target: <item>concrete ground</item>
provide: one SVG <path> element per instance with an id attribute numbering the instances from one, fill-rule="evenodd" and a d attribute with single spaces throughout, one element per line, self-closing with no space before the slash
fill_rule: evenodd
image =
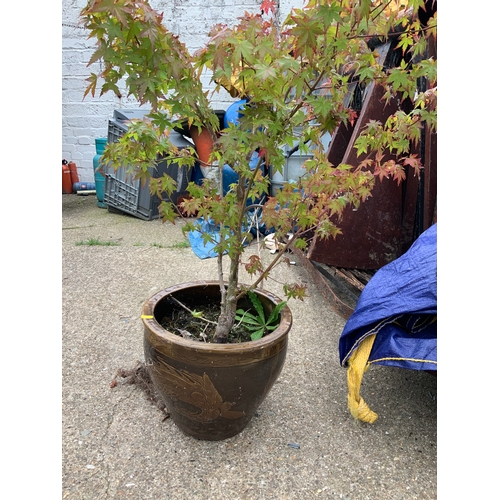
<path id="1" fill-rule="evenodd" d="M 200 260 L 185 243 L 180 224 L 162 224 L 159 220 L 146 221 L 97 207 L 96 196 L 62 195 L 62 464 L 62 499 L 94 500 L 118 498 L 166 500 L 284 499 L 420 500 L 437 498 L 437 379 L 429 374 L 383 367 L 371 367 L 364 376 L 361 395 L 380 418 L 372 425 L 355 422 L 347 409 L 346 371 L 339 366 L 338 343 L 345 321 L 333 311 L 302 267 L 281 265 L 275 276 L 278 281 L 296 281 L 308 284 L 308 297 L 303 301 L 290 301 L 293 323 L 286 362 L 279 379 L 246 429 L 235 437 L 219 442 L 202 442 L 186 436 L 155 406 L 137 386 L 119 384 L 111 389 L 110 384 L 119 368 L 133 368 L 137 360 L 143 360 L 141 309 L 143 302 L 157 291 L 172 284 L 197 279 L 216 279 L 216 259 Z M 265 288 L 283 297 L 279 282 L 270 280 Z M 88 245 L 90 239 L 118 243 L 114 246 Z M 253 244 L 247 252 L 257 251 Z M 272 257 L 264 251 L 264 259 Z"/>

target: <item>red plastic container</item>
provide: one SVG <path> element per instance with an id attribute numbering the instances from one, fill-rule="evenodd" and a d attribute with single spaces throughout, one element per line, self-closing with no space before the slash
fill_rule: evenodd
<path id="1" fill-rule="evenodd" d="M 70 168 L 68 165 L 66 160 L 62 160 L 62 193 L 65 194 L 70 194 L 73 192 L 72 188 L 73 184 L 72 184 Z"/>

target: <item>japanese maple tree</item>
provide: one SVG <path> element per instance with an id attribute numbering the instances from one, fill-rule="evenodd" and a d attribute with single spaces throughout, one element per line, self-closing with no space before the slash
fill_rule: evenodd
<path id="1" fill-rule="evenodd" d="M 244 253 L 242 225 L 248 200 L 259 200 L 264 193 L 269 194 L 270 180 L 262 173 L 267 166 L 281 173 L 285 162 L 284 147 L 298 144 L 299 152 L 313 151 L 313 157 L 304 163 L 306 175 L 296 184 L 286 184 L 274 197 L 269 195 L 264 212 L 265 226 L 275 228 L 277 240 L 291 234 L 267 267 L 254 255 L 245 266 L 255 278 L 251 290 L 267 278 L 288 247 L 306 248 L 311 234 L 321 238 L 335 237 L 341 231 L 335 222 L 347 206 L 357 206 L 369 197 L 375 182 L 401 182 L 407 174 L 418 175 L 421 164 L 411 147 L 419 141 L 422 126 L 436 128 L 436 60 L 426 57 L 427 39 L 436 36 L 437 16 L 430 16 L 423 25 L 417 13 L 426 7 L 423 0 L 310 0 L 300 9 L 293 9 L 281 25 L 276 20 L 276 3 L 272 0 L 263 0 L 260 13 L 243 13 L 234 27 L 218 24 L 211 29 L 207 45 L 191 55 L 179 38 L 164 27 L 161 14 L 152 9 L 147 0 L 90 0 L 80 16 L 98 47 L 89 62 L 102 61 L 102 71 L 90 75 L 87 93 L 112 91 L 121 96 L 120 84 L 124 83 L 129 94 L 152 108 L 147 119 L 134 122 L 119 142 L 108 145 L 103 160 L 119 165 L 128 164 L 138 179 L 149 179 L 152 193 L 170 195 L 175 188 L 175 181 L 166 175 L 156 180 L 150 177 L 159 156 L 192 168 L 197 158 L 193 148 L 177 150 L 169 141 L 168 134 L 180 117 L 194 129 L 207 128 L 213 141 L 211 163 L 220 167 L 230 165 L 238 175 L 238 180 L 224 197 L 219 186 L 206 182 L 187 186 L 190 198 L 183 203 L 183 211 L 211 219 L 220 229 L 220 239 L 216 246 L 222 299 L 220 316 L 214 342 L 225 342 L 234 322 L 237 300 L 248 291 L 239 285 L 239 269 Z M 322 134 L 334 132 L 339 125 L 355 122 L 357 116 L 349 100 L 350 85 L 355 80 L 362 88 L 372 83 L 383 86 L 386 100 L 396 99 L 402 105 L 383 123 L 372 120 L 357 140 L 356 147 L 363 160 L 353 165 L 333 165 L 328 159 L 321 140 Z M 218 118 L 210 106 L 210 94 L 202 87 L 201 74 L 208 69 L 212 73 L 215 94 L 225 88 L 236 99 L 247 99 L 239 123 L 220 130 Z M 394 38 L 402 58 L 395 67 L 387 68 L 378 61 L 377 43 Z M 286 298 L 301 298 L 306 293 L 302 285 L 289 283 L 283 285 Z M 170 202 L 163 201 L 160 209 L 164 221 L 174 221 L 180 215 Z M 230 260 L 230 269 L 226 277 L 222 264 L 225 253 Z M 250 165 L 253 152 L 258 152 L 258 166 Z M 427 80 L 426 90 L 418 85 L 422 78 Z M 194 229 L 193 223 L 187 223 L 186 230 Z"/>

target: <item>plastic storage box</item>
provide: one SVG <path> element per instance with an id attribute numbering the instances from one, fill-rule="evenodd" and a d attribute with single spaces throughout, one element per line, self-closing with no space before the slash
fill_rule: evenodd
<path id="1" fill-rule="evenodd" d="M 123 212 L 145 220 L 152 220 L 159 217 L 159 206 L 162 200 L 158 196 L 150 194 L 148 181 L 143 185 L 140 180 L 134 180 L 132 174 L 126 172 L 126 166 L 121 166 L 116 170 L 111 166 L 106 166 L 104 201 L 108 206 L 108 210 Z M 167 174 L 177 181 L 177 191 L 169 198 L 163 200 L 176 203 L 179 196 L 184 193 L 191 178 L 192 170 L 185 167 L 180 167 L 177 162 L 168 162 L 162 159 L 152 173 L 152 177 L 157 178 Z M 114 112 L 114 119 L 108 121 L 108 143 L 116 142 L 127 130 L 127 120 L 134 118 L 141 118 L 149 111 L 129 110 L 120 110 Z M 170 141 L 179 149 L 193 145 L 179 133 L 172 130 L 169 136 Z"/>
<path id="2" fill-rule="evenodd" d="M 282 188 L 285 183 L 292 182 L 298 182 L 300 178 L 304 176 L 306 172 L 303 166 L 304 162 L 314 157 L 311 147 L 306 154 L 304 154 L 298 151 L 294 152 L 290 155 L 291 149 L 289 146 L 284 146 L 284 151 L 286 158 L 282 173 L 279 172 L 270 167 L 271 191 L 271 195 L 275 196 L 278 191 Z M 332 137 L 331 134 L 327 133 L 322 136 L 321 140 L 325 151 L 327 151 L 329 145 Z"/>

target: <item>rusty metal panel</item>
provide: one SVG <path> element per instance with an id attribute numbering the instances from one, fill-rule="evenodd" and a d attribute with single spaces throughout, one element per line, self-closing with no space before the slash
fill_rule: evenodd
<path id="1" fill-rule="evenodd" d="M 333 241 L 316 242 L 307 255 L 297 250 L 294 251 L 312 277 L 326 299 L 337 313 L 346 319 L 351 315 L 356 303 L 356 289 L 346 290 L 352 282 L 349 278 L 351 273 L 362 273 L 365 284 L 378 268 L 405 253 L 419 235 L 437 221 L 437 133 L 425 130 L 422 143 L 412 153 L 420 154 L 423 164 L 421 181 L 409 171 L 406 179 L 399 188 L 393 189 L 388 186 L 391 182 L 386 182 L 384 186 L 378 183 L 371 198 L 356 212 L 347 212 L 341 224 L 350 237 L 341 236 Z M 344 162 L 354 163 L 352 147 L 362 125 L 359 120 L 355 127 L 340 127 L 333 135 L 328 154 L 329 161 L 335 165 Z M 381 112 L 380 103 L 375 102 L 373 94 L 366 98 L 363 104 L 364 115 L 377 120 L 377 116 L 369 116 L 369 112 Z M 422 23 L 426 24 L 428 17 L 433 15 L 437 8 L 435 0 L 426 0 L 426 9 L 419 9 L 419 17 L 423 15 Z M 427 55 L 436 57 L 437 49 L 437 40 L 430 38 Z M 386 259 L 369 259 L 372 248 L 382 252 L 387 249 Z M 400 226 L 400 235 L 398 239 L 398 217 Z M 389 254 L 396 249 L 392 259 Z M 366 110 L 369 104 L 372 111 Z M 392 188 L 396 183 L 392 182 Z"/>
<path id="2" fill-rule="evenodd" d="M 318 240 L 309 255 L 311 260 L 330 265 L 340 267 L 359 269 L 377 269 L 400 256 L 402 252 L 403 185 L 398 185 L 395 181 L 386 179 L 382 182 L 377 180 L 371 197 L 359 206 L 358 210 L 348 209 L 344 211 L 342 220 L 336 222 L 343 231 L 336 239 Z M 368 121 L 374 119 L 384 122 L 393 113 L 397 110 L 397 102 L 391 101 L 386 105 L 383 99 L 384 90 L 381 86 L 371 85 L 367 88 L 365 100 L 361 113 L 357 121 L 341 163 L 355 164 L 363 159 L 363 156 L 357 157 L 354 142 Z"/>
<path id="3" fill-rule="evenodd" d="M 351 139 L 354 127 L 349 124 L 346 125 L 342 124 L 334 131 L 327 153 L 327 157 L 329 162 L 336 166 L 342 162 L 343 157 Z"/>

